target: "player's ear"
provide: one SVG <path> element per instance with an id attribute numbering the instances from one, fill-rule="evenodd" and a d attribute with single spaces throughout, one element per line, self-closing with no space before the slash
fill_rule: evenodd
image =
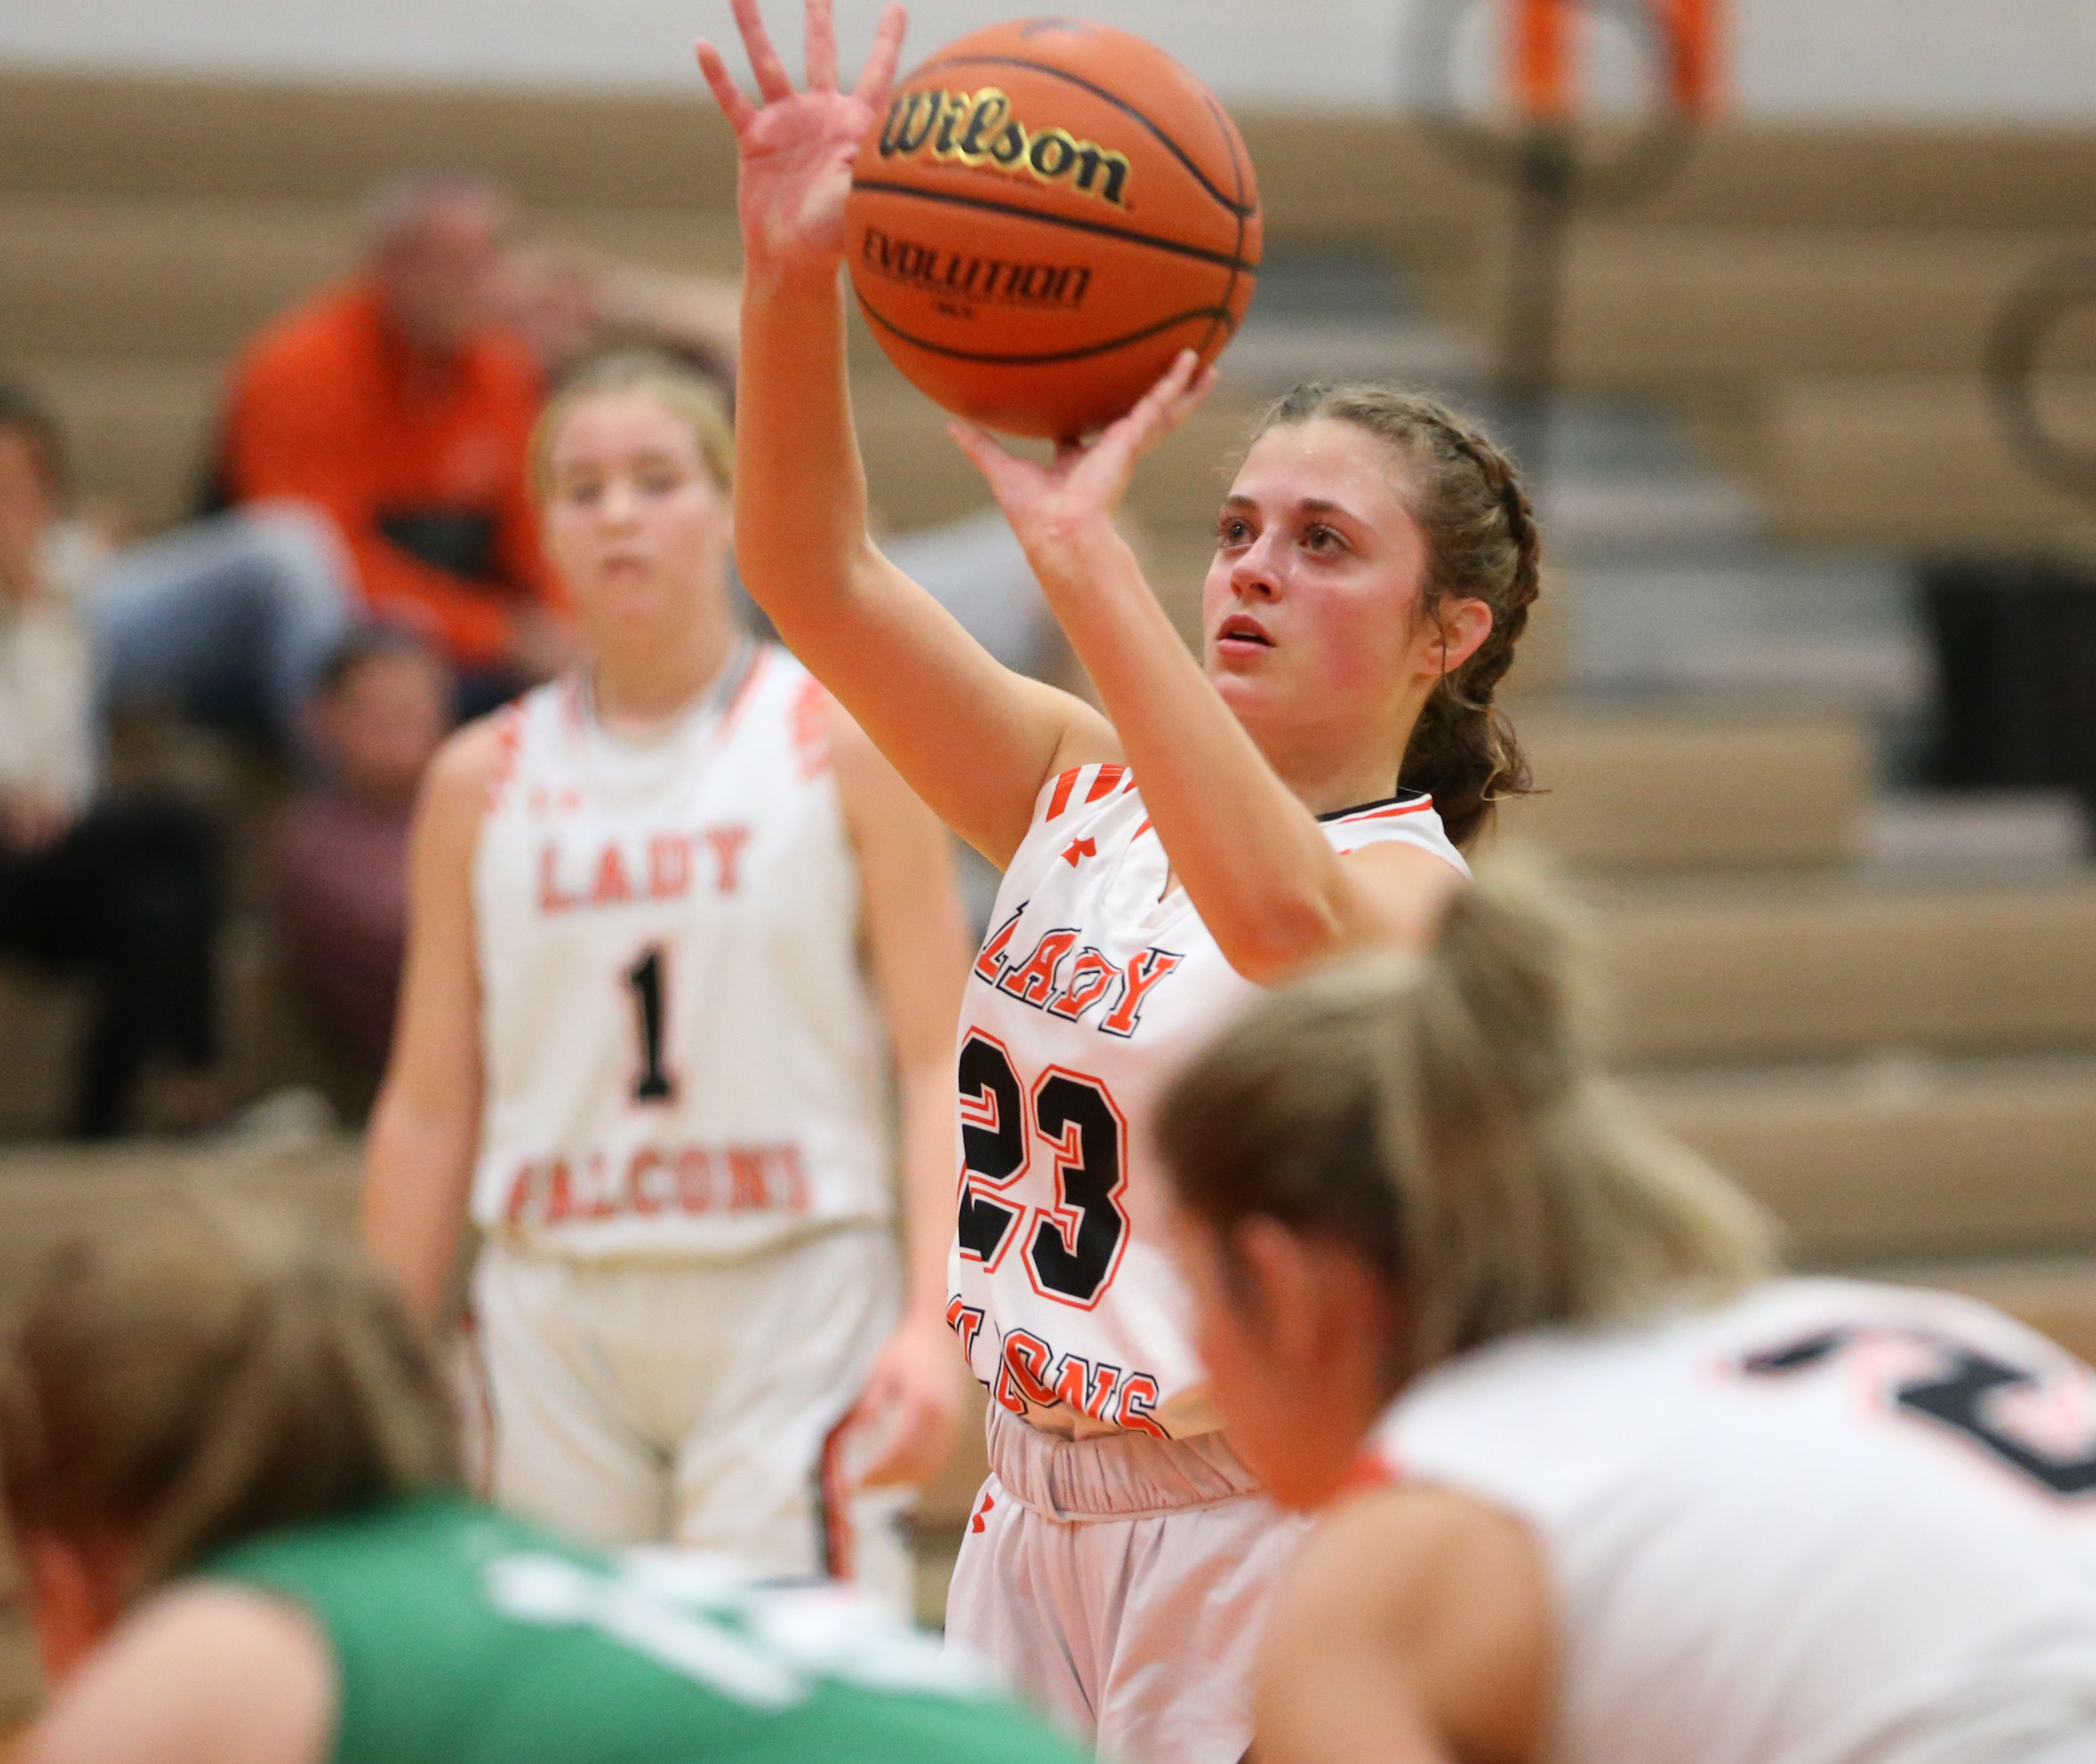
<path id="1" fill-rule="evenodd" d="M 1302 1379 L 1303 1388 L 1356 1389 L 1374 1386 L 1384 1399 L 1395 1340 L 1408 1334 L 1405 1301 L 1352 1246 L 1330 1236 L 1299 1233 L 1273 1219 L 1254 1216 L 1237 1225 L 1233 1241 L 1247 1308 L 1255 1312 L 1271 1355 Z"/>
<path id="2" fill-rule="evenodd" d="M 1233 1248 L 1247 1290 L 1246 1294 L 1273 1356 L 1291 1367 L 1315 1364 L 1325 1333 L 1319 1247 L 1314 1242 L 1271 1217 L 1253 1215 L 1239 1221 L 1233 1233 Z"/>
<path id="3" fill-rule="evenodd" d="M 1428 628 L 1432 635 L 1427 657 L 1437 675 L 1452 675 L 1470 658 L 1491 635 L 1494 621 L 1491 607 L 1481 599 L 1450 597 L 1438 608 Z"/>
<path id="4" fill-rule="evenodd" d="M 113 1626 L 121 1612 L 114 1564 L 103 1560 L 105 1552 L 90 1549 L 52 1533 L 32 1533 L 19 1539 L 17 1548 L 26 1587 L 32 1626 L 46 1681 L 55 1685 L 78 1667 Z"/>

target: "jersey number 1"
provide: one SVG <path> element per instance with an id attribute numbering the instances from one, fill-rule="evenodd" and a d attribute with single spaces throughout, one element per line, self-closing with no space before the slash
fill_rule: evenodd
<path id="1" fill-rule="evenodd" d="M 659 945 L 648 946 L 624 975 L 625 982 L 634 999 L 642 1060 L 631 1094 L 635 1103 L 666 1103 L 675 1100 L 676 1085 L 664 1066 L 666 963 L 663 950 Z"/>

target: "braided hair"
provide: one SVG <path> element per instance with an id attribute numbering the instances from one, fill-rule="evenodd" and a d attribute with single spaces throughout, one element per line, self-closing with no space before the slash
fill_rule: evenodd
<path id="1" fill-rule="evenodd" d="M 1498 801 L 1531 790 L 1531 771 L 1512 727 L 1494 701 L 1539 589 L 1539 535 L 1530 504 L 1511 463 L 1478 428 L 1430 396 L 1371 384 L 1314 381 L 1300 385 L 1271 405 L 1255 424 L 1252 441 L 1277 427 L 1325 419 L 1352 424 L 1384 440 L 1409 466 L 1407 501 L 1427 541 L 1429 562 L 1424 611 L 1436 619 L 1449 599 L 1477 599 L 1491 609 L 1493 627 L 1483 644 L 1460 666 L 1443 675 L 1421 710 L 1401 760 L 1398 784 L 1430 794 L 1452 841 L 1467 849 L 1488 827 Z"/>

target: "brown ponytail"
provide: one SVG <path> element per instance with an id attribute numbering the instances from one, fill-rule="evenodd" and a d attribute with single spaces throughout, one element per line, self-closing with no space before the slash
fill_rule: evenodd
<path id="1" fill-rule="evenodd" d="M 339 1515 L 386 1499 L 459 1482 L 451 1400 L 422 1340 L 380 1277 L 352 1254 L 324 1248 L 273 1222 L 198 1206 L 158 1228 L 69 1246 L 50 1260 L 0 1361 L 0 1487 L 14 1530 L 70 1538 L 118 1537 L 126 1548 L 133 1596 L 189 1567 L 213 1548 L 262 1530 Z"/>
<path id="2" fill-rule="evenodd" d="M 1528 765 L 1512 727 L 1494 701 L 1539 589 L 1540 535 L 1513 465 L 1478 429 L 1439 402 L 1421 395 L 1367 384 L 1315 382 L 1299 386 L 1269 407 L 1254 429 L 1253 440 L 1275 427 L 1322 419 L 1351 423 L 1382 439 L 1411 466 L 1408 500 L 1428 542 L 1430 561 L 1426 611 L 1434 618 L 1450 599 L 1478 599 L 1491 610 L 1490 636 L 1461 666 L 1443 677 L 1422 710 L 1402 758 L 1399 784 L 1430 794 L 1452 841 L 1466 849 L 1487 828 L 1497 801 L 1532 788 Z"/>

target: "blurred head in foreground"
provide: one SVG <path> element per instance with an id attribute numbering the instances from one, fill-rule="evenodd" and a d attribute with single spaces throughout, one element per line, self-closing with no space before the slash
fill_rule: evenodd
<path id="1" fill-rule="evenodd" d="M 614 1561 L 461 1495 L 448 1396 L 404 1311 L 365 1264 L 242 1217 L 199 1213 L 56 1259 L 0 1360 L 0 1472 L 54 1697 L 21 1749 L 37 1764 L 310 1764 L 315 1760 L 503 1759 L 509 1764 L 644 1764 L 681 1757 L 788 1758 L 819 1764 L 1077 1764 L 1077 1753 L 997 1695 L 975 1670 L 832 1590 L 760 1584 L 714 1557 Z"/>
<path id="2" fill-rule="evenodd" d="M 356 1256 L 327 1249 L 275 1220 L 222 1213 L 197 1204 L 148 1227 L 71 1246 L 50 1260 L 0 1359 L 0 1481 L 48 1671 L 66 1673 L 143 1596 L 220 1548 L 260 1532 L 338 1515 L 459 1481 L 452 1401 L 430 1355 L 387 1286 Z"/>
<path id="3" fill-rule="evenodd" d="M 1770 1231 L 1754 1206 L 1692 1154 L 1640 1121 L 1607 1088 L 1580 1030 L 1565 932 L 1535 892 L 1501 881 L 1478 884 L 1456 897 L 1434 950 L 1420 958 L 1373 960 L 1319 976 L 1275 995 L 1232 1028 L 1183 1072 L 1165 1097 L 1158 1130 L 1182 1213 L 1184 1256 L 1199 1306 L 1199 1343 L 1233 1444 L 1286 1504 L 1312 1508 L 1343 1485 L 1368 1427 L 1406 1383 L 1451 1357 L 1526 1330 L 1627 1321 L 1682 1302 L 1716 1302 L 1771 1269 Z"/>
<path id="4" fill-rule="evenodd" d="M 476 331 L 497 319 L 505 242 L 512 217 L 508 199 L 492 184 L 461 173 L 421 173 L 403 178 L 379 190 L 369 201 L 366 262 L 395 324 L 413 349 L 439 357 L 452 355 Z"/>

